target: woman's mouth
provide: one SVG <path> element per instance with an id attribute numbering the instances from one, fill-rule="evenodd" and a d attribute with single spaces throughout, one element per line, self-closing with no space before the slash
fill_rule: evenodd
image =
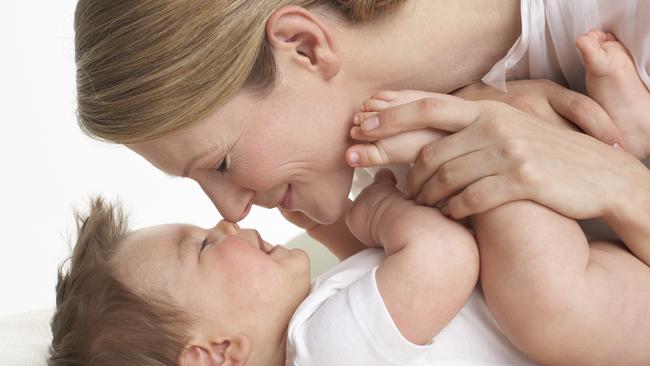
<path id="1" fill-rule="evenodd" d="M 286 191 L 284 196 L 278 207 L 284 210 L 289 211 L 291 208 L 291 184 L 289 184 Z"/>

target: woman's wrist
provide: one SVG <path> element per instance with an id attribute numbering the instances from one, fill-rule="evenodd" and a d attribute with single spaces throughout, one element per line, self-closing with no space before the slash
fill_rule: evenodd
<path id="1" fill-rule="evenodd" d="M 632 178 L 623 181 L 613 194 L 609 195 L 602 219 L 606 222 L 624 239 L 625 233 L 632 227 L 637 227 L 642 230 L 645 229 L 650 233 L 650 226 L 647 225 L 650 220 L 650 171 L 640 164 L 638 173 Z"/>

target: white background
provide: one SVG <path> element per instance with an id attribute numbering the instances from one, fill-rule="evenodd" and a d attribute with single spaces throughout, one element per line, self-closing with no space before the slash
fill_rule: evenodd
<path id="1" fill-rule="evenodd" d="M 214 225 L 220 216 L 194 182 L 181 179 L 172 179 L 157 171 L 139 156 L 123 147 L 96 142 L 81 133 L 75 121 L 75 83 L 73 28 L 74 0 L 46 0 L 14 1 L 0 0 L 0 284 L 0 315 L 54 306 L 54 289 L 58 265 L 70 253 L 67 244 L 74 231 L 72 208 L 84 208 L 91 194 L 102 193 L 110 198 L 119 197 L 132 215 L 133 227 L 172 222 L 187 222 L 206 227 Z M 277 211 L 254 208 L 242 226 L 256 227 L 267 240 L 273 243 L 283 243 L 301 231 L 283 220 Z"/>

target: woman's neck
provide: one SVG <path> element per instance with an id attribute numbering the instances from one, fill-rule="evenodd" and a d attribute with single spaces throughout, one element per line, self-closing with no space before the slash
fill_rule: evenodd
<path id="1" fill-rule="evenodd" d="M 398 90 L 405 89 L 415 89 L 447 93 L 479 80 L 504 56 L 520 34 L 521 22 L 519 0 L 453 0 L 409 0 L 397 11 L 388 16 L 366 24 L 347 27 L 343 30 L 340 46 L 347 75 L 365 94 L 384 89 Z"/>

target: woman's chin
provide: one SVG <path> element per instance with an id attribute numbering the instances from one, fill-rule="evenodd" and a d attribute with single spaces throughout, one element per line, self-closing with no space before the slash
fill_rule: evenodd
<path id="1" fill-rule="evenodd" d="M 345 208 L 347 201 L 347 197 L 344 202 L 335 207 L 329 207 L 328 210 L 324 210 L 322 211 L 312 219 L 322 225 L 330 225 L 336 223 L 344 213 Z"/>

